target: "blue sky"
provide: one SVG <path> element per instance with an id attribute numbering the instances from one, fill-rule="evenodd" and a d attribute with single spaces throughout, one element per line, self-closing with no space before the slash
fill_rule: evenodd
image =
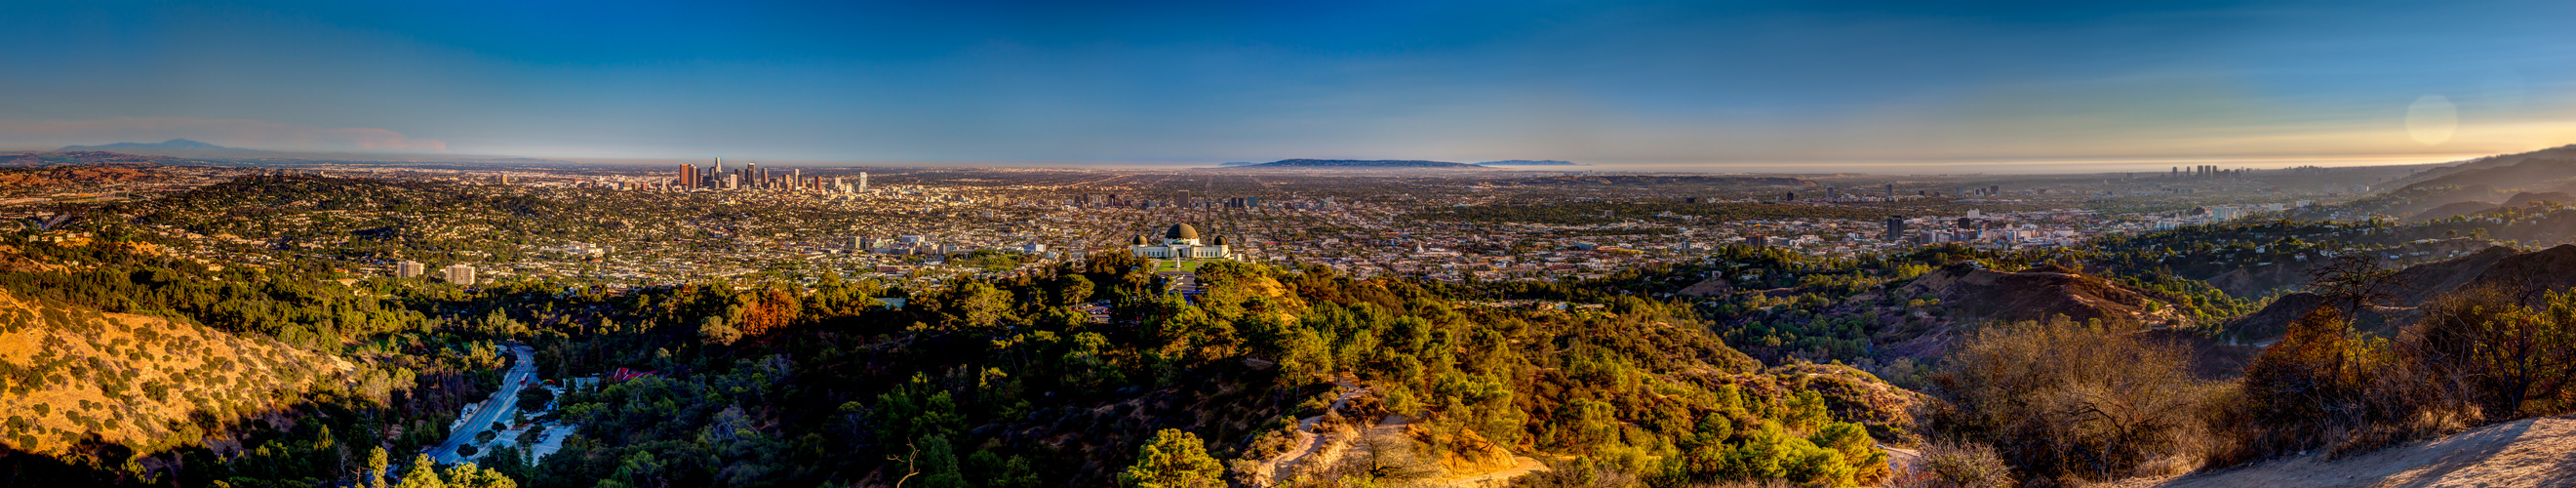
<path id="1" fill-rule="evenodd" d="M 729 158 L 842 163 L 1189 164 L 1309 157 L 1458 160 L 1565 159 L 1622 167 L 1728 171 L 1996 167 L 2046 171 L 2195 162 L 2266 165 L 2434 160 L 2576 143 L 2576 32 L 2576 2 L 1504 2 L 814 2 L 6 2 L 0 14 L 0 147 L 32 148 L 180 137 L 265 149 L 407 151 L 587 158 Z"/>

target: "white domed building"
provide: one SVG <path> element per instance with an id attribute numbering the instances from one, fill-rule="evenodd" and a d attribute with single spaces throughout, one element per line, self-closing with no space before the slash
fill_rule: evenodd
<path id="1" fill-rule="evenodd" d="M 1223 237 L 1217 237 L 1207 243 L 1202 243 L 1199 233 L 1189 224 L 1175 224 L 1165 232 L 1160 244 L 1155 244 L 1145 236 L 1137 236 L 1132 242 L 1132 252 L 1139 257 L 1155 259 L 1232 259 L 1233 255 Z"/>

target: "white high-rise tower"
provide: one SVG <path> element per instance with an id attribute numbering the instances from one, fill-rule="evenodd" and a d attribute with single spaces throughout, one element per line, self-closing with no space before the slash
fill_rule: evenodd
<path id="1" fill-rule="evenodd" d="M 859 173 L 857 189 L 863 192 L 867 190 L 868 184 L 868 174 L 864 172 Z"/>

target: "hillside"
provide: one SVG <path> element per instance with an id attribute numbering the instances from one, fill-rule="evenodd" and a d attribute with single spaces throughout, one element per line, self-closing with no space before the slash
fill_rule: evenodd
<path id="1" fill-rule="evenodd" d="M 2508 207 L 2526 207 L 2545 202 L 2565 205 L 2576 204 L 2576 196 L 2563 192 L 2551 191 L 2553 192 L 2525 192 L 2516 194 L 2505 201 L 2501 206 Z"/>
<path id="2" fill-rule="evenodd" d="M 2493 246 L 2478 252 L 2450 259 L 2407 267 L 2397 272 L 2395 285 L 2383 290 L 2390 296 L 2375 303 L 2376 307 L 2363 313 L 2360 322 L 2364 329 L 2390 335 L 2398 325 L 2413 321 L 2414 309 L 2439 294 L 2479 286 L 2502 286 L 2524 296 L 2538 298 L 2539 292 L 2576 286 L 2576 245 L 2562 245 L 2544 250 L 2525 252 L 2502 246 Z M 2262 342 L 2279 336 L 2287 325 L 2326 303 L 2314 293 L 2300 292 L 2282 296 L 2261 310 L 2229 322 L 2221 328 L 2230 336 L 2246 342 Z"/>
<path id="3" fill-rule="evenodd" d="M 38 169 L 12 169 L 0 170 L 0 187 L 29 187 L 48 188 L 66 185 L 136 181 L 162 175 L 148 167 L 139 168 L 133 167 L 98 165 L 60 165 Z"/>
<path id="4" fill-rule="evenodd" d="M 281 408 L 285 400 L 317 384 L 340 384 L 353 367 L 345 361 L 296 349 L 272 340 L 244 338 L 197 325 L 138 315 L 110 313 L 24 299 L 0 290 L 0 347 L 0 378 L 8 393 L 0 396 L 0 409 L 12 413 L 5 426 L 0 426 L 0 444 L 11 450 L 56 455 L 74 453 L 78 444 L 92 440 L 148 452 L 195 441 L 219 424 L 203 424 L 201 419 L 242 419 Z"/>
<path id="5" fill-rule="evenodd" d="M 2576 176 L 2576 144 L 2523 153 L 2491 156 L 2428 169 L 2388 184 L 2393 188 L 2407 188 L 2439 186 L 2486 185 L 2501 188 L 2521 188 L 2529 185 Z"/>
<path id="6" fill-rule="evenodd" d="M 1973 266 L 1955 265 L 1924 275 L 1898 289 L 1899 295 L 1927 295 L 1939 298 L 1949 309 L 1952 319 L 1964 322 L 2041 320 L 2060 315 L 2079 322 L 2099 320 L 2105 325 L 2124 329 L 2150 327 L 2190 327 L 2189 318 L 2165 312 L 2173 308 L 2168 302 L 2106 279 L 2047 264 L 2015 272 L 2000 272 Z"/>
<path id="7" fill-rule="evenodd" d="M 1567 161 L 1557 160 L 1503 160 L 1501 161 L 1491 161 L 1476 163 L 1477 165 L 1494 166 L 1576 166 L 1580 164 Z"/>
<path id="8" fill-rule="evenodd" d="M 205 164 L 199 161 L 173 157 L 141 155 L 99 151 L 74 151 L 68 152 L 0 154 L 0 166 L 42 166 L 72 164 L 148 167 L 158 165 Z"/>
<path id="9" fill-rule="evenodd" d="M 2406 220 L 2410 223 L 2419 223 L 2482 212 L 2502 207 L 2497 204 L 2483 201 L 2463 201 L 2445 204 L 2415 214 Z"/>

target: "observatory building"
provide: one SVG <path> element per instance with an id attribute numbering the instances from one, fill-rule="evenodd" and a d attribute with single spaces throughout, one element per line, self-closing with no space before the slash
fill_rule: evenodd
<path id="1" fill-rule="evenodd" d="M 1173 224 L 1166 232 L 1158 244 L 1146 236 L 1137 236 L 1132 242 L 1132 252 L 1139 257 L 1158 259 L 1231 259 L 1233 255 L 1223 237 L 1217 237 L 1204 245 L 1197 230 L 1188 224 Z"/>

